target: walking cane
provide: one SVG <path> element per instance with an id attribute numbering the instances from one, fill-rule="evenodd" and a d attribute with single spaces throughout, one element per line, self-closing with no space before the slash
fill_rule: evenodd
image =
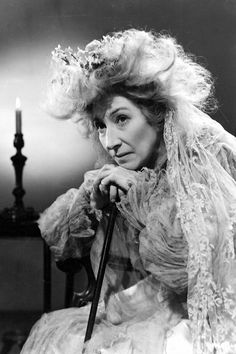
<path id="1" fill-rule="evenodd" d="M 113 204 L 112 204 L 105 236 L 104 243 L 101 256 L 101 260 L 100 260 L 96 283 L 91 307 L 87 326 L 84 342 L 85 342 L 91 338 L 94 325 L 96 316 L 97 309 L 101 291 L 105 270 L 108 258 L 109 252 L 115 221 L 117 210 L 115 203 Z"/>

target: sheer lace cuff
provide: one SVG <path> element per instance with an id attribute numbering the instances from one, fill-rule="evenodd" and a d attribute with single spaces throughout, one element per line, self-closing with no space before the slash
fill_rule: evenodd
<path id="1" fill-rule="evenodd" d="M 146 223 L 147 216 L 150 210 L 151 197 L 153 193 L 158 181 L 158 177 L 156 173 L 152 170 L 145 168 L 137 173 L 137 183 L 131 187 L 126 195 L 122 196 L 121 201 L 117 205 L 118 209 L 126 220 L 131 223 L 132 226 L 139 230 L 141 230 L 145 227 Z"/>
<path id="2" fill-rule="evenodd" d="M 58 197 L 52 205 L 42 213 L 38 222 L 42 236 L 48 244 L 56 260 L 62 260 L 71 257 L 81 257 L 88 253 L 90 249 L 98 222 L 101 217 L 101 212 L 90 207 L 90 196 L 94 171 L 92 171 L 85 175 L 85 181 L 78 190 L 74 188 L 69 190 L 64 194 Z"/>

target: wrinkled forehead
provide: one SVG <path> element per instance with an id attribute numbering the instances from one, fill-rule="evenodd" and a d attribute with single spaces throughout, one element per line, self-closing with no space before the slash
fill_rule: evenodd
<path id="1" fill-rule="evenodd" d="M 110 117 L 116 113 L 124 110 L 128 112 L 137 113 L 137 110 L 140 110 L 140 107 L 130 99 L 129 98 L 122 95 L 110 95 L 98 101 L 94 104 L 93 109 L 92 120 L 97 119 L 101 120 L 105 120 Z"/>

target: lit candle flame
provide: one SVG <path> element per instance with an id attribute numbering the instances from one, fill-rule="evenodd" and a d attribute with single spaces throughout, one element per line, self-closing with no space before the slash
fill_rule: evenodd
<path id="1" fill-rule="evenodd" d="M 19 97 L 17 97 L 16 100 L 16 110 L 20 110 L 21 108 L 21 102 Z"/>
<path id="2" fill-rule="evenodd" d="M 15 119 L 16 123 L 16 134 L 20 134 L 22 133 L 21 129 L 22 131 L 22 115 L 21 106 L 21 102 L 18 96 L 16 99 Z"/>

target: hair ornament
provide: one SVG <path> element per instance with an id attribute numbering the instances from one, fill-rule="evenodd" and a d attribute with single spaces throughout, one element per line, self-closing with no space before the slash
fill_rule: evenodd
<path id="1" fill-rule="evenodd" d="M 69 47 L 63 50 L 59 44 L 52 53 L 52 60 L 58 64 L 67 65 L 83 68 L 85 76 L 89 76 L 93 71 L 97 69 L 103 65 L 112 65 L 112 62 L 116 60 L 115 52 L 113 55 L 108 55 L 107 49 L 103 54 L 103 49 L 106 47 L 112 47 L 113 41 L 111 36 L 104 36 L 102 41 L 94 40 L 87 45 L 84 50 L 78 47 L 75 53 L 71 47 Z"/>
<path id="2" fill-rule="evenodd" d="M 166 35 L 132 29 L 121 32 L 117 32 L 111 35 L 103 36 L 101 40 L 93 40 L 83 49 L 78 47 L 75 51 L 69 47 L 63 50 L 60 45 L 52 52 L 53 76 L 49 93 L 49 99 L 50 113 L 57 117 L 64 118 L 72 117 L 74 113 L 87 119 L 87 107 L 99 97 L 119 85 L 125 88 L 136 87 L 144 87 L 153 83 L 161 97 L 168 102 L 175 109 L 182 101 L 201 109 L 209 108 L 213 102 L 210 101 L 213 91 L 213 83 L 210 73 L 195 61 L 192 56 L 184 52 L 182 46 L 177 43 L 175 39 Z"/>

